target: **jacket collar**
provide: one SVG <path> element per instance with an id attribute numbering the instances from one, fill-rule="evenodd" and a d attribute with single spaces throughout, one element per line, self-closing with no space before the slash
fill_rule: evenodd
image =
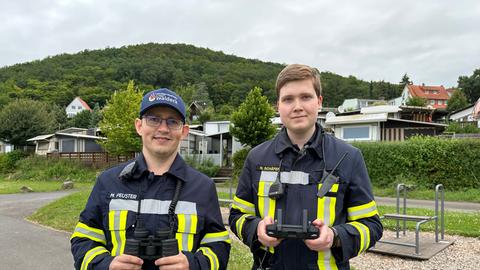
<path id="1" fill-rule="evenodd" d="M 297 145 L 293 145 L 289 138 L 285 126 L 280 132 L 274 139 L 274 144 L 275 154 L 279 155 L 289 148 L 295 151 L 299 151 L 298 147 Z M 315 131 L 312 137 L 308 141 L 305 145 L 308 145 L 308 149 L 313 149 L 319 158 L 323 157 L 322 149 L 322 145 L 323 129 L 317 122 L 315 125 Z"/>
<path id="2" fill-rule="evenodd" d="M 188 166 L 180 155 L 179 156 L 178 152 L 174 160 L 174 161 L 169 169 L 166 173 L 186 182 L 189 181 L 186 176 L 186 167 Z M 149 176 L 150 172 L 146 163 L 143 153 L 138 155 L 135 160 L 136 164 L 136 168 L 132 175 L 132 179 L 140 179 L 144 176 Z"/>

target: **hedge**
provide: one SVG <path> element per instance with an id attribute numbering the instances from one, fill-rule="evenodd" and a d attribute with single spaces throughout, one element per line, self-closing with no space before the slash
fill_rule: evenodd
<path id="1" fill-rule="evenodd" d="M 420 187 L 431 188 L 437 184 L 442 183 L 447 190 L 462 190 L 472 188 L 480 188 L 480 140 L 474 139 L 467 139 L 459 140 L 417 136 L 403 142 L 354 143 L 363 153 L 370 177 L 374 186 L 381 187 L 390 187 L 398 183 L 405 183 L 414 184 Z"/>

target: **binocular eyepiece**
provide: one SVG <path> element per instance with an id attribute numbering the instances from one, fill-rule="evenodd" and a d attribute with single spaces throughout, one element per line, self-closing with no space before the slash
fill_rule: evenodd
<path id="1" fill-rule="evenodd" d="M 177 255 L 179 252 L 177 239 L 173 238 L 170 238 L 170 229 L 166 228 L 161 229 L 157 229 L 153 235 L 150 235 L 148 231 L 142 226 L 138 226 L 140 227 L 135 228 L 134 235 L 134 239 L 127 239 L 126 242 L 124 253 L 127 254 L 136 256 L 144 260 L 155 260 L 164 257 Z"/>

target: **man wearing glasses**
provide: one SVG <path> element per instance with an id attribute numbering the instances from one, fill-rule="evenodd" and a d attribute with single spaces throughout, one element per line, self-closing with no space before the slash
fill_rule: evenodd
<path id="1" fill-rule="evenodd" d="M 163 88 L 148 92 L 142 99 L 139 117 L 135 121 L 135 129 L 142 139 L 142 153 L 134 160 L 107 170 L 99 176 L 73 234 L 71 240 L 76 269 L 160 269 L 226 269 L 230 248 L 230 239 L 222 221 L 215 186 L 212 180 L 187 165 L 178 153 L 179 143 L 188 135 L 189 127 L 185 123 L 185 105 L 180 97 L 170 90 Z M 178 242 L 178 253 L 159 256 L 167 248 L 156 246 L 144 239 L 151 239 L 162 234 L 174 243 L 175 249 Z"/>

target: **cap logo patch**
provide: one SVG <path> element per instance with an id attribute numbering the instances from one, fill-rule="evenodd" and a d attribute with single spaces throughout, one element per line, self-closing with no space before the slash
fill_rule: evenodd
<path id="1" fill-rule="evenodd" d="M 153 93 L 149 96 L 148 100 L 151 102 L 158 101 L 165 101 L 171 103 L 178 104 L 177 98 L 174 96 L 169 94 L 163 93 Z"/>

